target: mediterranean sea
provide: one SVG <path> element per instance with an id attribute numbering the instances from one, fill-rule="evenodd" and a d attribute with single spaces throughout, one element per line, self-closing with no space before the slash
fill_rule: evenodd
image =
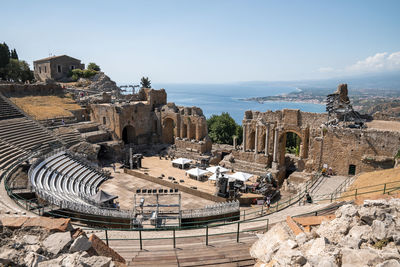
<path id="1" fill-rule="evenodd" d="M 253 101 L 247 101 L 239 100 L 245 98 L 277 95 L 291 92 L 298 89 L 293 87 L 268 86 L 264 84 L 252 83 L 234 83 L 230 84 L 152 84 L 152 88 L 164 88 L 167 93 L 168 102 L 175 102 L 176 105 L 189 106 L 195 106 L 200 107 L 207 119 L 214 114 L 219 115 L 223 112 L 228 112 L 238 124 L 241 124 L 245 110 L 251 110 L 263 112 L 270 110 L 274 111 L 286 108 L 291 109 L 299 109 L 303 111 L 320 113 L 325 112 L 325 105 L 309 103 L 291 102 L 282 102 L 276 101 L 260 103 Z"/>

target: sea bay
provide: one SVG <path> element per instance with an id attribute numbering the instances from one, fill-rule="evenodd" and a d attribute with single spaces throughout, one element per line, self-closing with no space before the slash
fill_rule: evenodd
<path id="1" fill-rule="evenodd" d="M 320 113 L 325 111 L 325 105 L 309 103 L 291 102 L 276 101 L 260 103 L 253 101 L 246 101 L 240 100 L 245 98 L 261 96 L 269 96 L 283 94 L 298 90 L 298 88 L 292 87 L 270 86 L 260 83 L 234 83 L 230 84 L 153 84 L 154 89 L 164 88 L 167 92 L 168 102 L 173 102 L 177 105 L 188 106 L 195 106 L 200 107 L 207 118 L 214 114 L 218 115 L 224 112 L 228 112 L 234 119 L 237 123 L 241 124 L 245 110 L 251 110 L 263 112 L 270 110 L 274 111 L 286 108 L 291 109 L 299 109 L 303 111 Z"/>

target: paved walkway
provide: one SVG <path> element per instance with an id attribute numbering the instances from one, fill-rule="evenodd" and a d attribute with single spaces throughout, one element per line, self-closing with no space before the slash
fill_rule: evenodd
<path id="1" fill-rule="evenodd" d="M 318 182 L 317 182 L 310 191 L 311 196 L 312 195 L 327 195 L 332 193 L 337 189 L 339 185 L 343 183 L 348 177 L 344 176 L 322 176 Z"/>
<path id="2" fill-rule="evenodd" d="M 9 197 L 5 188 L 4 182 L 4 178 L 0 184 L 0 213 L 3 217 L 3 215 L 8 216 L 28 216 L 32 217 L 33 216 L 37 216 L 37 215 L 24 209 L 19 206 Z"/>

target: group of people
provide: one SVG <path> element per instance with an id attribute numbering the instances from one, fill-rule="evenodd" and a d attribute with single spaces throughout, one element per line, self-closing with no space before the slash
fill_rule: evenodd
<path id="1" fill-rule="evenodd" d="M 329 169 L 327 164 L 324 164 L 322 169 L 321 172 L 323 176 L 332 176 L 334 175 L 332 167 L 329 167 Z"/>

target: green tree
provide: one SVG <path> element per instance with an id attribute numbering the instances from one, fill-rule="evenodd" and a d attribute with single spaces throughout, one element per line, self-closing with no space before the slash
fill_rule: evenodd
<path id="1" fill-rule="evenodd" d="M 18 57 L 18 53 L 17 55 L 16 49 L 12 49 L 14 50 L 11 50 L 10 54 L 10 58 L 13 59 L 18 59 L 16 60 L 20 59 Z"/>
<path id="2" fill-rule="evenodd" d="M 241 130 L 241 126 L 237 125 L 233 118 L 229 114 L 224 112 L 220 115 L 213 115 L 207 120 L 207 124 L 209 136 L 214 143 L 225 144 L 233 144 L 233 137 L 235 134 L 238 138 L 240 144 Z"/>
<path id="3" fill-rule="evenodd" d="M 92 62 L 88 64 L 87 68 L 88 70 L 99 71 L 101 70 L 99 66 L 95 63 Z"/>
<path id="4" fill-rule="evenodd" d="M 6 76 L 7 80 L 8 80 L 16 82 L 21 82 L 32 81 L 34 77 L 32 72 L 29 67 L 28 63 L 24 61 L 20 61 L 14 58 L 10 59 L 9 63 L 6 67 Z"/>
<path id="5" fill-rule="evenodd" d="M 9 48 L 6 43 L 2 43 L 4 44 L 0 44 L 0 79 L 6 79 L 7 74 L 6 67 L 9 64 L 10 60 L 10 53 Z"/>
<path id="6" fill-rule="evenodd" d="M 141 87 L 144 88 L 151 88 L 151 82 L 148 77 L 142 77 L 141 80 Z"/>

